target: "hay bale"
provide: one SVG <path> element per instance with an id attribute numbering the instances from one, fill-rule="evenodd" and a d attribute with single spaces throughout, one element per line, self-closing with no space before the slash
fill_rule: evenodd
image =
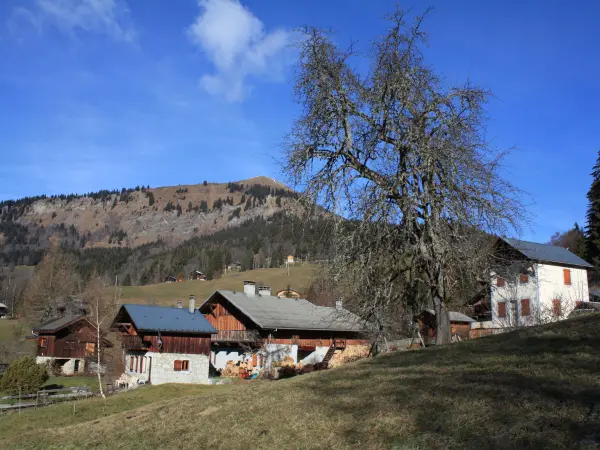
<path id="1" fill-rule="evenodd" d="M 329 368 L 339 367 L 339 366 L 368 357 L 369 355 L 370 347 L 366 345 L 359 345 L 355 346 L 349 346 L 342 350 L 337 350 L 334 354 L 332 358 L 329 363 Z"/>

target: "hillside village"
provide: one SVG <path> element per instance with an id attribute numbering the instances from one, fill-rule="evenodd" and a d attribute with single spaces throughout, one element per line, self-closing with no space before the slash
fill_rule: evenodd
<path id="1" fill-rule="evenodd" d="M 505 166 L 507 155 L 489 136 L 491 91 L 472 81 L 447 81 L 424 31 L 432 11 L 417 15 L 396 5 L 385 16 L 385 28 L 378 26 L 368 53 L 358 41 L 347 47 L 324 28 L 306 27 L 295 32 L 267 27 L 254 13 L 264 7 L 235 0 L 205 0 L 194 6 L 201 11 L 184 34 L 217 70 L 196 81 L 206 96 L 220 97 L 221 104 L 202 103 L 202 137 L 174 126 L 197 106 L 157 84 L 169 73 L 166 62 L 152 89 L 154 102 L 169 97 L 155 129 L 176 131 L 178 146 L 203 144 L 202 158 L 184 159 L 175 147 L 160 161 L 162 174 L 149 169 L 163 144 L 150 126 L 144 127 L 144 146 L 110 162 L 116 180 L 144 178 L 144 185 L 73 193 L 0 198 L 0 448 L 237 448 L 600 449 L 600 230 L 600 151 L 594 163 L 575 158 L 564 173 L 592 175 L 578 191 L 565 176 L 563 208 L 536 215 L 522 188 L 529 184 L 519 171 L 515 177 Z M 55 32 L 111 34 L 116 45 L 141 39 L 123 23 L 142 11 L 121 1 L 95 3 L 83 0 L 77 9 L 56 1 L 13 10 L 34 23 L 40 36 L 57 19 Z M 249 107 L 258 123 L 275 110 L 287 126 L 276 162 L 282 181 L 263 175 L 223 182 L 209 180 L 260 168 L 275 174 L 265 157 L 251 152 L 260 136 L 255 123 L 243 118 Z M 283 101 L 257 82 L 280 83 L 293 75 L 294 110 L 274 108 Z M 75 164 L 64 171 L 77 186 L 98 186 L 85 178 L 97 169 L 109 180 L 105 167 Z M 152 187 L 145 180 L 172 180 L 181 173 L 199 178 L 197 183 Z M 91 132 L 86 115 L 72 134 Z M 551 150 L 536 170 L 543 171 L 553 163 Z M 133 175 L 133 156 L 148 158 Z M 30 193 L 32 189 L 12 184 L 10 192 Z M 245 142 L 247 150 L 230 149 L 229 142 Z M 47 192 L 54 192 L 63 180 L 52 180 Z M 259 98 L 271 106 L 252 110 Z M 293 74 L 287 74 L 287 59 L 295 61 Z M 185 78 L 173 78 L 167 85 L 185 84 Z M 122 97 L 122 109 L 136 101 Z M 144 40 L 139 53 L 148 51 L 149 40 Z M 121 140 L 120 132 L 103 134 Z M 79 75 L 93 86 L 94 77 Z M 280 67 L 270 59 L 280 55 Z"/>

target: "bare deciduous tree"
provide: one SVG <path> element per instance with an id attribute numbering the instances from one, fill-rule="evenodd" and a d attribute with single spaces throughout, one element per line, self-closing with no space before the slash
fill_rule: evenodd
<path id="1" fill-rule="evenodd" d="M 63 306 L 68 310 L 71 305 L 65 304 L 69 302 L 70 296 L 79 292 L 79 279 L 76 274 L 76 261 L 73 256 L 65 253 L 58 246 L 53 246 L 36 267 L 34 276 L 30 281 L 24 293 L 23 307 L 25 315 L 31 323 L 37 324 L 45 320 L 52 318 L 56 315 L 58 306 Z"/>
<path id="2" fill-rule="evenodd" d="M 368 72 L 357 69 L 351 63 L 362 56 L 352 48 L 340 50 L 326 32 L 308 27 L 301 42 L 295 92 L 303 109 L 286 141 L 286 172 L 294 185 L 303 190 L 310 201 L 317 202 L 339 218 L 334 234 L 335 243 L 330 268 L 336 281 L 344 284 L 360 302 L 359 313 L 381 328 L 385 327 L 387 310 L 398 310 L 394 306 L 426 301 L 434 305 L 437 323 L 436 343 L 448 343 L 450 336 L 447 306 L 463 274 L 481 274 L 482 248 L 476 245 L 489 234 L 502 234 L 519 226 L 522 210 L 517 189 L 500 175 L 502 153 L 486 142 L 484 106 L 489 93 L 468 83 L 449 88 L 436 72 L 425 63 L 421 48 L 426 38 L 420 27 L 424 17 L 418 17 L 409 26 L 401 9 L 389 16 L 391 25 L 386 34 L 374 43 Z"/>
<path id="3" fill-rule="evenodd" d="M 105 362 L 103 359 L 106 348 L 104 337 L 112 320 L 117 313 L 119 308 L 119 296 L 117 292 L 113 295 L 107 293 L 105 284 L 100 277 L 92 277 L 89 282 L 83 296 L 89 311 L 88 317 L 96 329 L 96 373 L 98 378 L 100 393 L 103 398 L 106 398 L 102 383 L 103 365 Z"/>

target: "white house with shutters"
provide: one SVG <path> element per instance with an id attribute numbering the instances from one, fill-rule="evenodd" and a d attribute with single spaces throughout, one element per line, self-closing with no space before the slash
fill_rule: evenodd
<path id="1" fill-rule="evenodd" d="M 592 268 L 590 264 L 563 247 L 511 239 L 500 239 L 497 243 L 500 257 L 507 263 L 500 265 L 491 275 L 491 292 L 490 299 L 491 321 L 480 325 L 485 328 L 501 328 L 537 325 L 563 319 L 582 301 L 589 301 L 588 276 L 587 271 Z"/>

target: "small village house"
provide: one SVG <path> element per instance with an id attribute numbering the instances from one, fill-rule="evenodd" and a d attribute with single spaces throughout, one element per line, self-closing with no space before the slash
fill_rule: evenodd
<path id="1" fill-rule="evenodd" d="M 223 290 L 216 291 L 201 305 L 200 310 L 211 324 L 218 330 L 218 334 L 212 336 L 211 363 L 218 370 L 223 369 L 228 361 L 246 361 L 254 368 L 265 367 L 268 358 L 282 360 L 287 357 L 292 359 L 294 363 L 312 364 L 328 361 L 336 350 L 341 351 L 349 346 L 369 344 L 364 335 L 364 327 L 359 318 L 340 306 L 334 308 L 317 306 L 303 299 L 272 297 L 270 288 L 263 286 L 257 289 L 254 282 L 246 281 L 242 292 Z"/>
<path id="2" fill-rule="evenodd" d="M 8 308 L 5 304 L 1 303 L 0 304 L 0 318 L 4 318 L 8 316 L 9 310 Z"/>
<path id="3" fill-rule="evenodd" d="M 478 324 L 480 328 L 500 329 L 534 325 L 564 319 L 582 302 L 589 300 L 588 277 L 587 271 L 592 268 L 590 264 L 563 247 L 510 239 L 499 239 L 497 243 L 497 251 L 501 258 L 511 263 L 499 267 L 491 273 L 491 288 L 489 308 L 490 314 L 489 320 Z"/>
<path id="4" fill-rule="evenodd" d="M 121 307 L 112 324 L 112 329 L 116 330 L 119 334 L 124 352 L 126 374 L 141 383 L 161 384 L 166 383 L 193 383 L 204 384 L 208 383 L 211 334 L 218 332 L 195 307 L 195 298 L 191 297 L 188 309 L 147 305 L 126 304 Z"/>
<path id="5" fill-rule="evenodd" d="M 37 343 L 36 360 L 37 364 L 49 363 L 55 366 L 64 375 L 84 374 L 90 370 L 90 366 L 95 363 L 97 356 L 97 327 L 84 315 L 67 315 L 49 321 L 32 330 Z M 112 347 L 112 343 L 103 337 L 102 344 L 103 348 Z"/>
<path id="6" fill-rule="evenodd" d="M 475 320 L 459 312 L 449 311 L 448 314 L 450 323 L 451 337 L 455 340 L 466 340 L 470 338 L 471 325 L 475 322 Z M 425 345 L 430 345 L 435 343 L 436 335 L 436 322 L 435 311 L 431 309 L 425 310 L 416 318 L 421 336 Z"/>
<path id="7" fill-rule="evenodd" d="M 170 276 L 172 275 L 165 277 L 165 283 L 173 283 L 177 282 L 177 278 L 174 276 Z"/>
<path id="8" fill-rule="evenodd" d="M 200 280 L 205 281 L 206 279 L 206 277 L 204 273 L 198 270 L 195 270 L 190 273 L 190 280 Z"/>
<path id="9" fill-rule="evenodd" d="M 277 292 L 275 296 L 279 298 L 294 298 L 298 299 L 301 298 L 301 294 L 296 291 L 292 289 L 288 288 L 289 289 L 283 289 Z"/>

